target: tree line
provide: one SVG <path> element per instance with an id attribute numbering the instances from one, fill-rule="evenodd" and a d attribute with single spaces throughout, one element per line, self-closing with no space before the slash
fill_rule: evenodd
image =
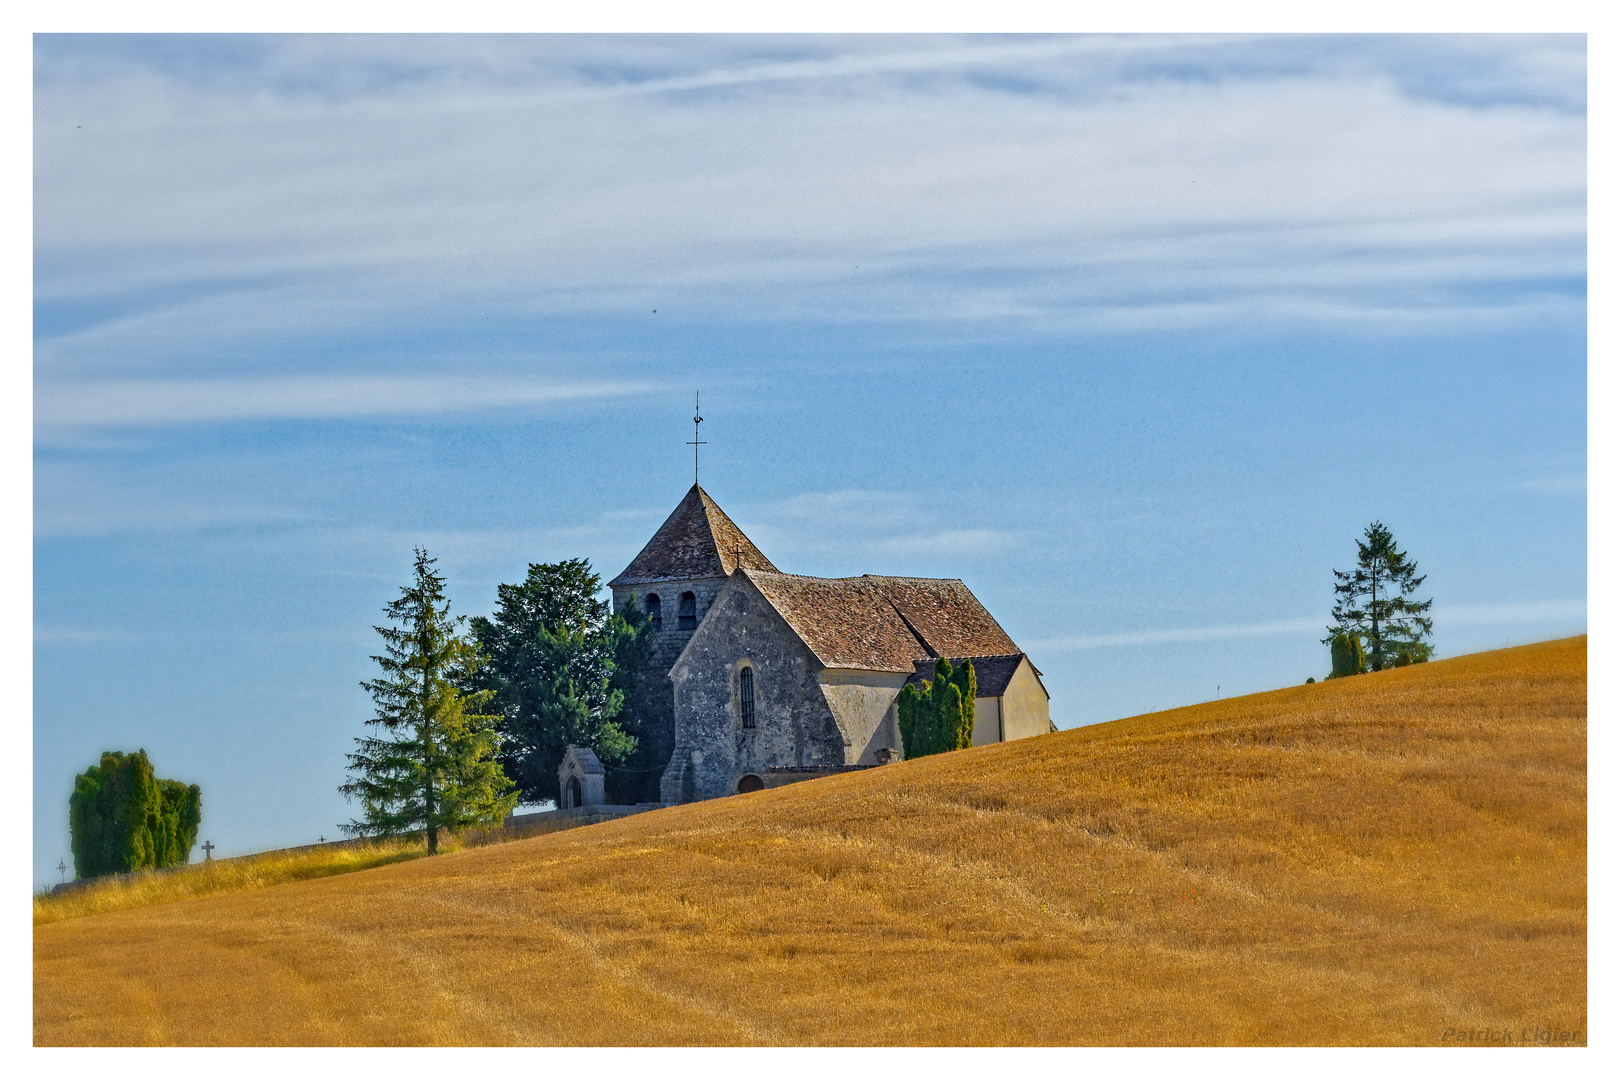
<path id="1" fill-rule="evenodd" d="M 609 769 L 609 785 L 616 799 L 635 801 L 657 782 L 657 767 L 635 768 L 651 715 L 645 676 L 654 644 L 650 620 L 633 600 L 616 615 L 600 596 L 602 581 L 584 558 L 530 566 L 524 582 L 498 586 L 496 610 L 489 616 L 452 615 L 436 560 L 417 548 L 412 580 L 384 610 L 393 625 L 374 627 L 383 640 L 379 677 L 360 684 L 373 698 L 372 734 L 358 739 L 349 760 L 350 779 L 339 788 L 360 810 L 342 829 L 351 835 L 392 836 L 422 831 L 431 854 L 437 851 L 438 832 L 500 821 L 518 804 L 559 799 L 557 769 L 568 746 L 590 746 Z"/>
<path id="2" fill-rule="evenodd" d="M 645 753 L 656 708 L 649 662 L 655 645 L 650 618 L 633 597 L 617 614 L 600 595 L 603 583 L 584 558 L 530 566 L 524 582 L 498 586 L 496 610 L 488 616 L 452 616 L 436 561 L 418 547 L 411 581 L 384 610 L 393 625 L 375 627 L 383 642 L 379 677 L 361 684 L 373 698 L 372 734 L 358 739 L 341 792 L 359 807 L 359 813 L 341 828 L 352 835 L 424 834 L 430 852 L 436 852 L 438 832 L 502 820 L 519 803 L 559 802 L 558 769 L 568 746 L 589 746 L 607 768 L 609 797 L 620 802 L 654 801 L 664 764 Z M 970 662 L 957 668 L 940 658 L 933 680 L 905 688 L 899 702 L 899 720 L 907 758 L 971 746 L 976 677 Z"/>

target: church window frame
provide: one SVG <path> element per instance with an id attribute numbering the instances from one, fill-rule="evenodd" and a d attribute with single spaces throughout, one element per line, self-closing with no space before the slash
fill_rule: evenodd
<path id="1" fill-rule="evenodd" d="M 677 616 L 679 630 L 684 631 L 696 630 L 697 624 L 697 598 L 694 591 L 689 590 L 680 594 Z"/>
<path id="2" fill-rule="evenodd" d="M 752 664 L 745 664 L 738 671 L 738 696 L 741 727 L 746 730 L 756 729 L 755 675 Z"/>
<path id="3" fill-rule="evenodd" d="M 648 615 L 654 631 L 658 632 L 662 630 L 661 598 L 657 593 L 649 593 L 644 602 L 644 609 Z"/>

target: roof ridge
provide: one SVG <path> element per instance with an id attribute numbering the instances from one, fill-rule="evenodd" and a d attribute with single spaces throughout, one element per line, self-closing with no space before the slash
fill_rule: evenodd
<path id="1" fill-rule="evenodd" d="M 884 600 L 896 613 L 907 628 L 925 651 L 929 653 L 930 658 L 937 659 L 940 655 L 916 628 L 911 621 L 889 596 L 882 594 Z"/>

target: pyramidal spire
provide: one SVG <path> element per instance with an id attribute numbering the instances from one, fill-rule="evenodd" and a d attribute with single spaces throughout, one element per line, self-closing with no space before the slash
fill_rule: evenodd
<path id="1" fill-rule="evenodd" d="M 695 483 L 685 496 L 628 567 L 609 584 L 615 586 L 660 581 L 727 577 L 739 567 L 779 572 L 702 488 Z"/>

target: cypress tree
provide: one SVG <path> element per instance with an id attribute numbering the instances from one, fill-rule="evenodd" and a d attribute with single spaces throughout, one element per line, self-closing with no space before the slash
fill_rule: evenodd
<path id="1" fill-rule="evenodd" d="M 897 703 L 898 722 L 905 756 L 909 759 L 924 756 L 923 735 L 919 723 L 919 716 L 923 711 L 923 697 L 916 685 L 908 683 L 901 689 Z"/>
<path id="2" fill-rule="evenodd" d="M 200 822 L 200 788 L 157 778 L 144 749 L 134 754 L 103 752 L 99 763 L 78 776 L 69 803 L 71 844 L 78 878 L 187 864 Z"/>
<path id="3" fill-rule="evenodd" d="M 962 700 L 960 688 L 952 681 L 936 682 L 934 695 L 936 704 L 935 753 L 945 752 L 956 749 L 962 722 Z"/>
<path id="4" fill-rule="evenodd" d="M 897 716 L 906 757 L 910 759 L 970 747 L 973 733 L 973 702 L 977 692 L 976 675 L 969 660 L 958 669 L 943 657 L 936 659 L 934 678 L 902 687 L 897 702 Z"/>
<path id="5" fill-rule="evenodd" d="M 1367 672 L 1366 658 L 1358 635 L 1351 633 L 1340 633 L 1333 636 L 1331 640 L 1332 671 L 1329 678 L 1337 678 Z"/>
<path id="6" fill-rule="evenodd" d="M 929 741 L 930 753 L 940 753 L 954 748 L 957 730 L 960 724 L 961 708 L 959 691 L 953 703 L 947 696 L 947 688 L 951 686 L 955 671 L 947 658 L 939 656 L 936 660 L 930 695 L 932 703 L 932 728 Z"/>
<path id="7" fill-rule="evenodd" d="M 955 670 L 954 681 L 961 696 L 961 717 L 959 725 L 955 732 L 953 749 L 963 749 L 972 747 L 974 724 L 974 709 L 977 692 L 977 684 L 976 673 L 970 660 L 965 660 L 963 666 Z"/>

